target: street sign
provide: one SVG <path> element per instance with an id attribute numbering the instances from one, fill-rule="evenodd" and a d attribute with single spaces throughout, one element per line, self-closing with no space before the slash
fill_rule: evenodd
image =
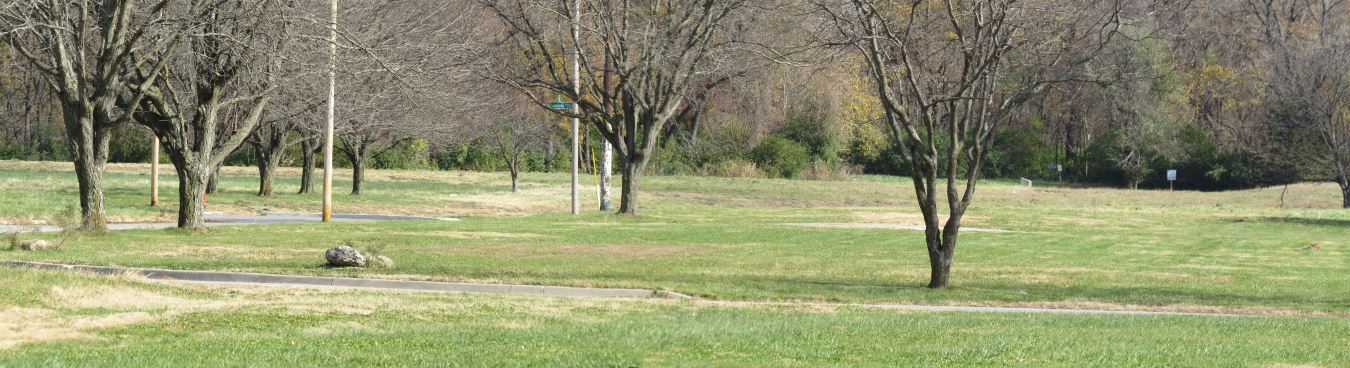
<path id="1" fill-rule="evenodd" d="M 570 102 L 553 102 L 548 105 L 550 109 L 555 110 L 569 110 L 574 107 L 574 103 Z"/>
<path id="2" fill-rule="evenodd" d="M 1177 179 L 1177 170 L 1168 170 L 1166 174 L 1167 176 L 1167 180 L 1172 181 L 1178 180 Z"/>

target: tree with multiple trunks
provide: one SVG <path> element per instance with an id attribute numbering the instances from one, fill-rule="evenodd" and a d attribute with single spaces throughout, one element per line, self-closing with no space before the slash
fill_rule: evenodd
<path id="1" fill-rule="evenodd" d="M 1077 68 L 1092 58 L 1122 25 L 1122 2 L 1084 2 L 1061 0 L 920 0 L 900 3 L 874 0 L 820 0 L 815 3 L 839 38 L 830 42 L 848 47 L 865 58 L 870 79 L 883 108 L 883 119 L 911 175 L 914 191 L 923 219 L 931 272 L 928 288 L 947 288 L 962 221 L 969 206 L 997 129 L 1026 101 L 1056 83 L 1093 79 L 1079 74 Z M 938 202 L 946 200 L 945 222 Z"/>
<path id="2" fill-rule="evenodd" d="M 16 0 L 0 7 L 0 33 L 34 69 L 41 72 L 61 106 L 63 126 L 68 139 L 80 192 L 81 226 L 87 230 L 102 230 L 106 228 L 104 204 L 103 173 L 108 159 L 110 138 L 116 126 L 131 121 L 131 115 L 144 96 L 142 88 L 127 94 L 125 84 L 132 79 L 143 85 L 155 83 L 155 78 L 131 78 L 136 70 L 162 68 L 161 54 L 176 47 L 181 37 L 172 31 L 160 38 L 157 29 L 168 26 L 163 11 L 170 1 L 145 2 L 132 0 L 112 0 L 98 1 Z"/>
<path id="3" fill-rule="evenodd" d="M 276 54 L 288 46 L 288 8 L 271 0 L 227 2 L 200 0 L 165 8 L 167 12 L 180 14 L 188 28 L 179 34 L 187 36 L 184 47 L 159 55 L 153 67 L 137 68 L 133 77 L 128 79 L 128 89 L 145 97 L 138 102 L 134 120 L 154 131 L 179 176 L 179 195 L 178 228 L 204 230 L 204 197 L 208 180 L 229 154 L 242 145 L 262 119 L 278 83 L 277 71 L 283 61 Z"/>

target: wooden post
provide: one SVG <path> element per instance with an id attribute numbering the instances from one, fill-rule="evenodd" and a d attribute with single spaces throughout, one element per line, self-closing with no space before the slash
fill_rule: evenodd
<path id="1" fill-rule="evenodd" d="M 332 0 L 331 5 L 330 32 L 330 55 L 328 101 L 327 113 L 325 125 L 324 164 L 322 222 L 332 222 L 332 190 L 333 168 L 333 147 L 335 104 L 337 48 L 336 44 L 337 38 L 337 18 L 338 0 Z"/>
<path id="2" fill-rule="evenodd" d="M 150 181 L 150 197 L 151 195 L 150 204 L 151 207 L 158 207 L 158 190 L 159 168 L 159 161 L 160 143 L 157 137 L 152 135 L 151 155 L 150 162 L 151 166 L 150 173 L 151 176 Z"/>

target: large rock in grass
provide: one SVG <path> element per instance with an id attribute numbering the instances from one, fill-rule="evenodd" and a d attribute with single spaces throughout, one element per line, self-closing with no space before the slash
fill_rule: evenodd
<path id="1" fill-rule="evenodd" d="M 25 251 L 39 251 L 48 249 L 52 247 L 49 241 L 37 239 L 32 240 L 23 240 L 18 243 L 18 249 Z"/>
<path id="2" fill-rule="evenodd" d="M 368 264 L 366 259 L 358 250 L 344 245 L 333 248 L 327 250 L 325 254 L 326 259 L 329 265 L 335 267 L 364 267 Z"/>

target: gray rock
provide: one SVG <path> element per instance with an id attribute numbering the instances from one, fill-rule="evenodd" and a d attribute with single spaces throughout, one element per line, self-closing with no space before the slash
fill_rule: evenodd
<path id="1" fill-rule="evenodd" d="M 329 265 L 336 267 L 364 267 L 368 264 L 366 258 L 358 251 L 348 246 L 344 245 L 329 249 L 324 254 Z"/>
<path id="2" fill-rule="evenodd" d="M 51 243 L 45 240 L 35 239 L 30 240 L 23 240 L 18 243 L 18 249 L 25 251 L 38 251 L 47 249 L 51 248 Z"/>
<path id="3" fill-rule="evenodd" d="M 389 257 L 381 255 L 375 256 L 375 262 L 382 267 L 387 268 L 393 268 L 395 265 L 393 261 Z"/>

